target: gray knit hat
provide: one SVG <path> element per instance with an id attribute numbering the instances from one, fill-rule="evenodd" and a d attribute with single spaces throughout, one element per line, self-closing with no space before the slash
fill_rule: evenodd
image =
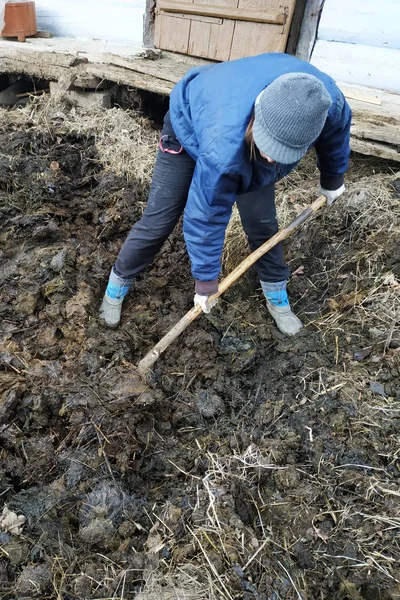
<path id="1" fill-rule="evenodd" d="M 279 77 L 263 90 L 255 102 L 255 119 L 253 129 L 254 141 L 259 150 L 275 161 L 282 164 L 290 164 L 299 160 L 306 153 L 309 146 L 316 140 L 323 129 L 332 100 L 322 82 L 314 76 L 304 73 L 289 73 Z"/>

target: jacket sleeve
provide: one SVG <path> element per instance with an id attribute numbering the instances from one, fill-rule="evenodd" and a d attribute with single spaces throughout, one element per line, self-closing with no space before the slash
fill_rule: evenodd
<path id="1" fill-rule="evenodd" d="M 229 220 L 239 187 L 240 175 L 226 173 L 220 164 L 205 154 L 201 154 L 198 158 L 193 177 L 184 214 L 183 232 L 192 268 L 192 273 L 196 281 L 196 292 L 201 293 L 213 293 L 217 288 L 217 279 L 220 272 L 220 264 L 226 228 Z M 210 286 L 200 284 L 203 282 L 209 282 L 215 284 Z"/>
<path id="2" fill-rule="evenodd" d="M 351 110 L 342 93 L 339 90 L 337 100 L 333 108 L 333 113 L 329 112 L 327 120 L 323 129 L 315 145 L 321 177 L 321 187 L 327 190 L 335 190 L 341 187 L 344 181 L 344 175 L 347 170 L 350 153 L 350 138 Z"/>

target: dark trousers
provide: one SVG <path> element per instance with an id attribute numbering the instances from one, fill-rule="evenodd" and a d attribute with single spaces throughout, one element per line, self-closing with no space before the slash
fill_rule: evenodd
<path id="1" fill-rule="evenodd" d="M 126 280 L 131 280 L 149 265 L 175 227 L 185 208 L 195 166 L 195 162 L 180 145 L 176 138 L 167 112 L 165 117 L 161 143 L 163 150 L 159 149 L 155 164 L 148 202 L 141 219 L 133 226 L 120 251 L 113 269 L 118 276 Z M 256 191 L 238 196 L 236 201 L 243 227 L 248 239 L 251 251 L 255 250 L 278 231 L 273 183 Z M 255 265 L 261 281 L 274 282 L 283 281 L 289 277 L 290 271 L 284 263 L 282 243 L 280 243 L 259 259 Z"/>

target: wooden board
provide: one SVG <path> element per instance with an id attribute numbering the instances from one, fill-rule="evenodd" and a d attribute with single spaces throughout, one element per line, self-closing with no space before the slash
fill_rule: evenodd
<path id="1" fill-rule="evenodd" d="M 338 81 L 337 83 L 344 93 L 353 113 L 351 132 L 351 147 L 354 151 L 396 161 L 400 161 L 400 95 L 386 92 L 382 90 L 360 86 L 348 86 Z"/>
<path id="2" fill-rule="evenodd" d="M 355 120 L 352 130 L 352 135 L 357 138 L 363 140 L 375 140 L 390 145 L 397 146 L 400 152 L 400 122 L 394 125 L 392 123 L 388 123 L 381 119 L 379 122 L 371 123 L 366 122 L 360 118 Z"/>
<path id="3" fill-rule="evenodd" d="M 289 32 L 291 22 L 295 5 L 295 0 L 284 2 L 284 10 L 286 14 L 286 23 L 283 25 L 275 25 L 263 23 L 254 23 L 239 21 L 235 21 L 235 26 L 231 49 L 230 59 L 233 60 L 244 56 L 248 56 L 265 52 L 284 52 Z M 239 0 L 239 8 L 245 9 L 249 8 L 256 9 L 262 9 L 267 3 L 269 12 L 279 12 L 282 8 L 282 3 L 278 0 L 269 0 L 266 4 L 265 0 Z"/>
<path id="4" fill-rule="evenodd" d="M 367 103 L 367 104 L 382 105 L 382 93 L 373 93 L 369 90 L 361 89 L 357 86 L 352 86 L 344 83 L 341 87 L 342 92 L 344 93 L 345 97 L 349 99 Z"/>
<path id="5" fill-rule="evenodd" d="M 356 138 L 351 138 L 351 149 L 356 152 L 367 155 L 371 155 L 390 160 L 400 162 L 400 150 L 384 144 L 370 140 L 360 140 Z"/>
<path id="6" fill-rule="evenodd" d="M 0 39 L 0 50 L 1 72 L 23 74 L 52 81 L 69 81 L 74 87 L 88 87 L 89 80 L 106 80 L 163 94 L 168 95 L 176 82 L 193 66 L 207 63 L 199 59 L 194 59 L 185 55 L 164 55 L 162 59 L 152 60 L 145 58 L 147 54 L 152 55 L 153 51 L 132 46 L 116 45 L 62 38 L 55 38 L 48 40 L 29 38 L 26 42 L 22 43 Z"/>
<path id="7" fill-rule="evenodd" d="M 164 12 L 182 15 L 192 15 L 198 17 L 205 17 L 206 23 L 209 17 L 213 18 L 224 19 L 239 21 L 246 21 L 279 25 L 284 25 L 286 21 L 286 16 L 284 12 L 278 12 L 270 13 L 260 8 L 235 7 L 227 4 L 223 5 L 218 3 L 213 4 L 203 0 L 194 2 L 190 2 L 174 0 L 158 0 L 157 13 Z"/>
<path id="8" fill-rule="evenodd" d="M 325 0 L 305 0 L 305 3 L 303 15 L 300 27 L 300 33 L 295 46 L 294 52 L 297 57 L 305 61 L 309 61 L 313 50 L 317 34 L 318 24 Z"/>
<path id="9" fill-rule="evenodd" d="M 156 47 L 159 48 L 168 48 L 172 45 L 174 51 L 185 54 L 188 53 L 188 48 L 191 25 L 191 20 L 179 19 L 174 16 L 171 16 L 167 14 L 161 19 L 156 18 L 155 23 L 155 40 L 157 40 Z"/>
<path id="10" fill-rule="evenodd" d="M 193 56 L 208 58 L 212 60 L 229 60 L 231 42 L 234 26 L 234 21 L 230 19 L 215 19 L 213 23 L 207 22 L 206 18 L 198 17 L 195 19 L 190 18 L 191 25 L 188 44 L 188 49 L 187 53 Z M 196 4 L 206 4 L 217 5 L 230 8 L 231 7 L 236 8 L 237 4 L 237 0 L 196 0 Z"/>
<path id="11" fill-rule="evenodd" d="M 214 60 L 230 60 L 262 53 L 284 51 L 288 37 L 296 0 L 178 0 L 159 0 L 159 8 L 156 3 L 155 34 L 155 47 Z M 220 17 L 221 21 L 209 22 L 209 16 Z M 204 18 L 198 17 L 203 3 Z M 188 12 L 197 12 L 195 20 Z M 181 7 L 182 13 L 176 13 L 177 8 Z"/>

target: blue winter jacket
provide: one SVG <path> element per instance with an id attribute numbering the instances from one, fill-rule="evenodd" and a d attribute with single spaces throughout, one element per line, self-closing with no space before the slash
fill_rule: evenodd
<path id="1" fill-rule="evenodd" d="M 326 189 L 337 189 L 343 184 L 343 176 L 348 167 L 351 112 L 342 93 L 331 78 L 308 63 L 286 54 L 269 53 L 238 60 L 194 68 L 188 72 L 172 91 L 170 99 L 170 114 L 172 126 L 179 141 L 196 163 L 184 216 L 184 235 L 192 267 L 193 276 L 200 281 L 211 281 L 217 279 L 220 271 L 220 261 L 226 228 L 237 196 L 261 188 L 287 175 L 296 165 L 278 165 L 267 168 L 260 162 L 250 160 L 250 154 L 244 139 L 247 127 L 252 115 L 256 98 L 264 88 L 285 73 L 300 72 L 312 74 L 322 81 L 333 100 L 323 131 L 314 144 L 317 154 L 322 186 Z"/>

